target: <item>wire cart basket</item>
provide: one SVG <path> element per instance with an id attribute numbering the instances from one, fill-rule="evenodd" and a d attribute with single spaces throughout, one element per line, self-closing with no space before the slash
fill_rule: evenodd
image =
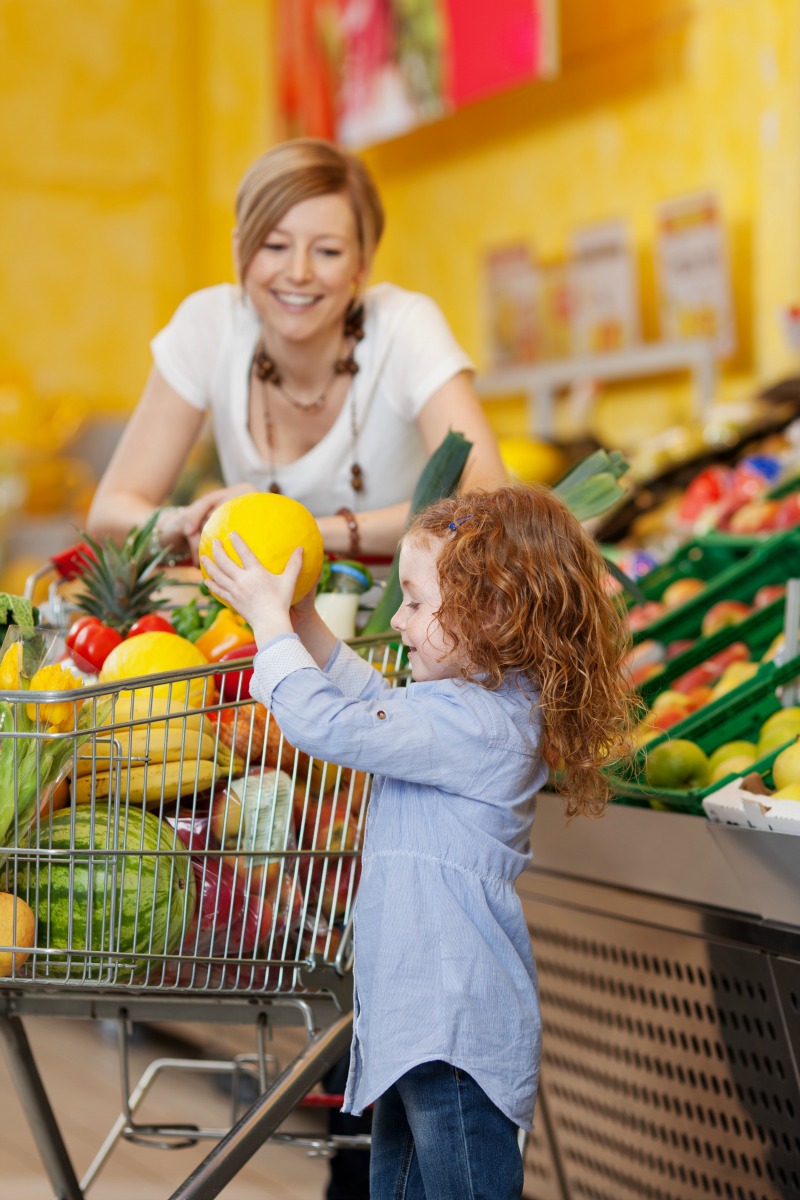
<path id="1" fill-rule="evenodd" d="M 0 911 L 0 1032 L 14 1085 L 26 1112 L 42 1163 L 58 1200 L 82 1200 L 119 1139 L 164 1147 L 213 1142 L 210 1152 L 172 1196 L 200 1200 L 217 1196 L 348 1048 L 352 1031 L 351 932 L 370 782 L 366 774 L 310 758 L 287 743 L 268 709 L 252 701 L 246 687 L 245 660 L 56 692 L 0 690 L 0 887 L 8 906 Z M 166 1062 L 153 1063 L 133 1088 L 129 1077 L 128 1040 L 131 1022 L 213 1021 L 254 1026 L 256 1053 L 232 1061 L 180 1060 L 180 1068 L 189 1071 L 249 1073 L 259 1097 L 243 1115 L 233 1112 L 228 1129 L 207 1129 L 175 1122 L 137 1123 L 137 1108 Z M 77 1179 L 23 1027 L 22 1019 L 39 1015 L 114 1020 L 119 1032 L 122 1110 L 82 1180 Z M 393 640 L 359 638 L 350 643 L 394 686 L 407 681 L 401 646 Z M 305 1031 L 303 1048 L 276 1079 L 265 1047 L 270 1027 L 291 1025 Z"/>

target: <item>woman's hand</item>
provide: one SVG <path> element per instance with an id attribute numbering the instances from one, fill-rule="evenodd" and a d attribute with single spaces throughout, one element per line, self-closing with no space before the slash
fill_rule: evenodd
<path id="1" fill-rule="evenodd" d="M 202 529 L 212 512 L 227 500 L 256 490 L 252 484 L 243 483 L 212 490 L 191 503 L 175 511 L 180 514 L 180 531 L 188 544 L 194 561 L 199 561 L 199 545 Z"/>
<path id="2" fill-rule="evenodd" d="M 209 589 L 244 618 L 253 630 L 256 642 L 259 647 L 271 638 L 293 631 L 290 609 L 303 558 L 302 548 L 297 548 L 290 557 L 283 572 L 277 575 L 265 569 L 238 533 L 231 533 L 231 544 L 241 559 L 241 567 L 227 553 L 221 541 L 215 540 L 212 547 L 213 559 L 203 555 L 202 564 L 206 572 Z"/>

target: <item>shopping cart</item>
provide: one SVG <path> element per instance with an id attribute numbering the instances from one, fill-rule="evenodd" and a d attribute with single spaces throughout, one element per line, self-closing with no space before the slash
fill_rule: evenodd
<path id="1" fill-rule="evenodd" d="M 243 689 L 243 661 L 56 692 L 0 691 L 0 788 L 14 786 L 14 813 L 4 837 L 0 826 L 0 891 L 16 894 L 36 916 L 35 940 L 23 938 L 23 908 L 15 908 L 0 975 L 0 1029 L 13 1081 L 28 1118 L 45 1169 L 58 1200 L 81 1200 L 120 1138 L 166 1148 L 212 1141 L 210 1153 L 172 1196 L 200 1200 L 217 1196 L 258 1149 L 292 1113 L 348 1047 L 352 1029 L 351 926 L 370 783 L 366 774 L 312 759 L 288 744 L 269 711 L 255 704 Z M 122 1110 L 81 1182 L 76 1176 L 23 1027 L 22 1019 L 40 1015 L 114 1020 L 119 1031 Z M 227 1129 L 211 1129 L 173 1122 L 139 1124 L 136 1110 L 163 1070 L 231 1074 L 234 1100 L 237 1080 L 254 1081 L 259 1097 L 243 1115 L 233 1111 Z M 161 1022 L 243 1023 L 254 1028 L 256 1052 L 226 1060 L 158 1060 L 131 1087 L 128 1043 L 131 1024 Z M 392 640 L 362 638 L 350 643 L 395 686 L 407 679 L 401 646 Z M 270 1028 L 290 1025 L 305 1031 L 302 1049 L 278 1076 L 266 1048 Z M 308 1143 L 316 1150 L 331 1150 L 325 1140 Z"/>

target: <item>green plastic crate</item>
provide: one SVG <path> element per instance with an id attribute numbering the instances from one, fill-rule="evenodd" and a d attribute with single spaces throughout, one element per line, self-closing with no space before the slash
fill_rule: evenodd
<path id="1" fill-rule="evenodd" d="M 761 659 L 783 628 L 785 611 L 785 599 L 778 599 L 770 604 L 756 610 L 740 622 L 725 627 L 713 634 L 696 638 L 693 646 L 665 662 L 662 671 L 639 684 L 638 691 L 645 703 L 651 705 L 656 696 L 671 687 L 672 683 L 686 672 L 736 642 L 742 641 L 748 646 L 752 659 Z"/>
<path id="2" fill-rule="evenodd" d="M 659 600 L 668 586 L 680 578 L 694 577 L 710 581 L 744 557 L 763 542 L 763 538 L 757 541 L 756 536 L 733 539 L 730 543 L 714 535 L 704 535 L 685 543 L 668 559 L 637 580 L 638 587 L 649 600 Z"/>
<path id="3" fill-rule="evenodd" d="M 633 634 L 634 644 L 651 638 L 666 644 L 676 640 L 699 637 L 703 617 L 711 606 L 721 600 L 734 599 L 750 603 L 761 586 L 786 582 L 789 577 L 800 577 L 800 530 L 794 529 L 774 535 L 709 581 L 706 588 L 681 606 L 650 623 L 647 627 Z"/>
<path id="4" fill-rule="evenodd" d="M 766 664 L 754 678 L 717 700 L 705 706 L 640 748 L 632 759 L 629 778 L 613 778 L 612 785 L 615 795 L 621 799 L 645 801 L 651 806 L 703 816 L 702 799 L 728 780 L 719 780 L 703 788 L 673 790 L 652 788 L 643 780 L 647 755 L 653 748 L 669 740 L 685 739 L 695 742 L 709 755 L 721 745 L 734 740 L 757 741 L 759 730 L 768 717 L 782 707 L 779 689 L 800 678 L 800 654 L 781 666 Z M 766 778 L 778 753 L 795 738 L 791 738 L 752 764 L 747 771 L 758 771 Z"/>

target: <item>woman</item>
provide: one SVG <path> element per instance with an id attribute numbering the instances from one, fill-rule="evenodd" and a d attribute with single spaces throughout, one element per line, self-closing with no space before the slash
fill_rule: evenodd
<path id="1" fill-rule="evenodd" d="M 225 486 L 182 508 L 163 508 L 156 523 L 157 540 L 176 554 L 197 553 L 199 533 L 209 513 L 230 495 L 255 488 L 278 490 L 304 503 L 316 515 L 328 553 L 392 556 L 404 525 L 413 487 L 425 462 L 452 427 L 475 443 L 464 474 L 464 486 L 492 488 L 507 479 L 496 443 L 471 384 L 472 366 L 432 299 L 385 283 L 367 289 L 366 280 L 385 223 L 380 198 L 363 163 L 321 139 L 299 139 L 276 146 L 250 166 L 237 193 L 234 253 L 240 286 L 222 284 L 191 294 L 152 343 L 154 365 L 143 394 L 99 485 L 87 521 L 92 535 L 122 538 L 131 526 L 141 524 L 171 491 L 210 410 Z"/>

